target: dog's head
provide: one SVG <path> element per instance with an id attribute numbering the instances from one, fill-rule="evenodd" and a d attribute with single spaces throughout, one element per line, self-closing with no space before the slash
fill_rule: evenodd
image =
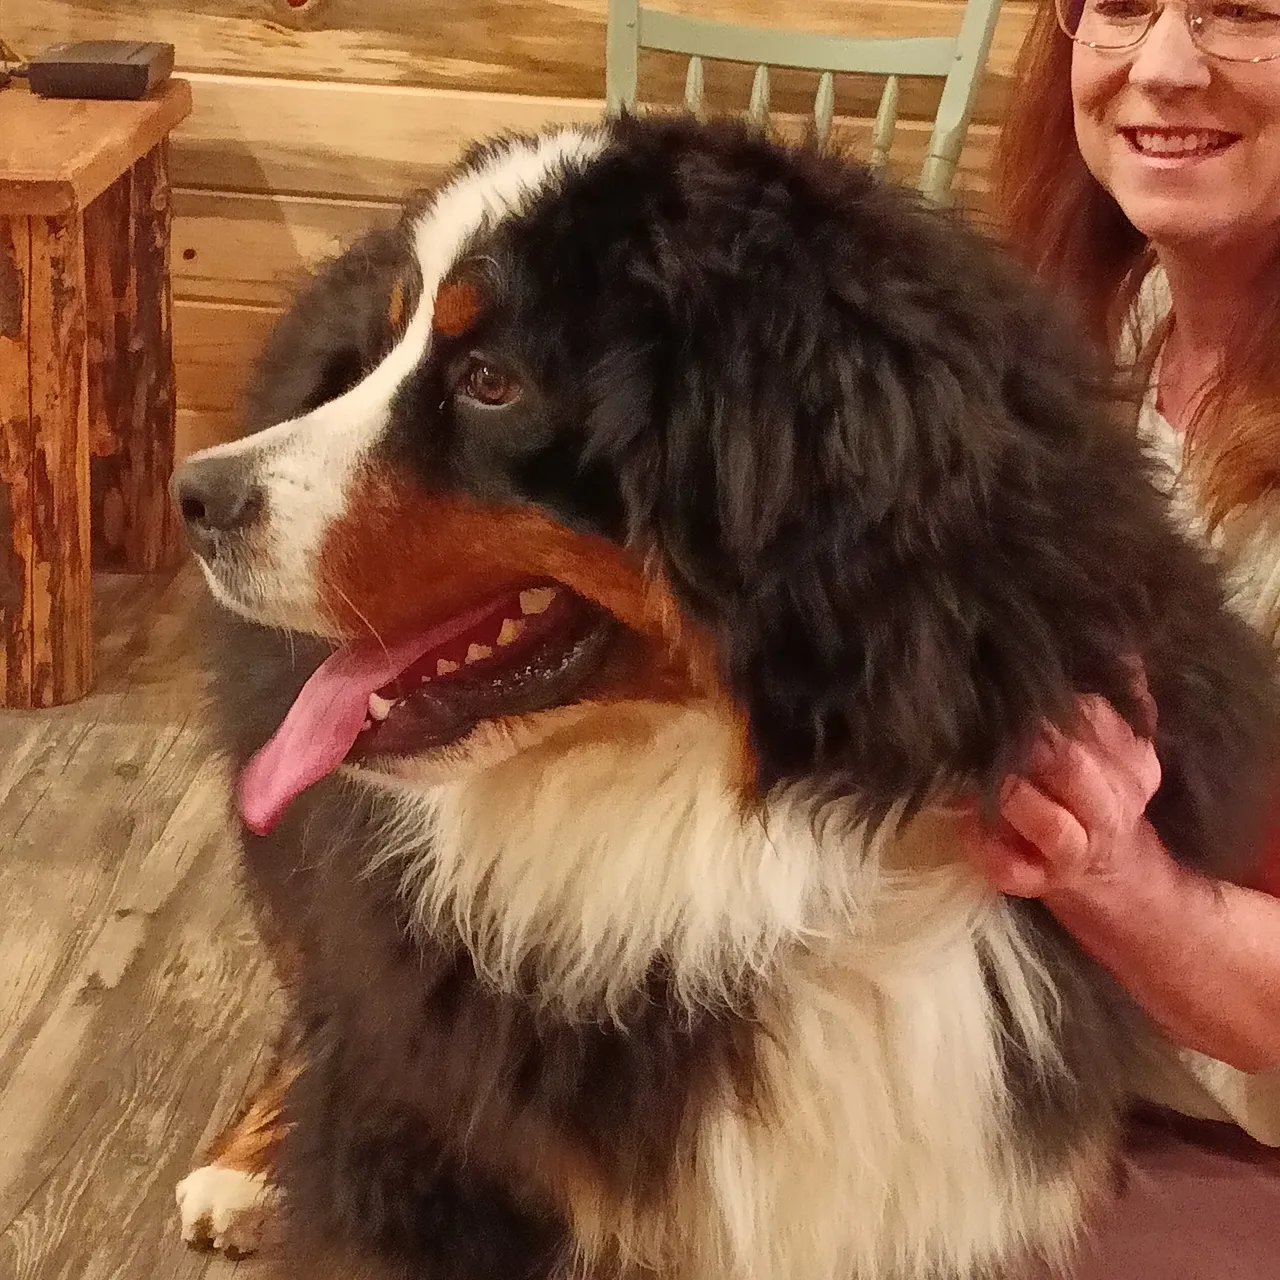
<path id="1" fill-rule="evenodd" d="M 738 125 L 627 118 L 604 126 L 501 141 L 478 148 L 405 228 L 397 278 L 385 289 L 385 355 L 304 414 L 188 461 L 174 488 L 213 591 L 228 606 L 262 623 L 325 635 L 341 645 L 293 707 L 276 764 L 293 755 L 267 809 L 345 758 L 396 773 L 407 760 L 452 759 L 562 723 L 566 708 L 636 699 L 713 702 L 742 729 L 744 795 L 790 780 L 858 796 L 869 815 L 921 800 L 937 786 L 992 786 L 1044 715 L 1064 715 L 1073 688 L 1096 687 L 1123 700 L 1122 654 L 1142 620 L 1141 591 L 1116 580 L 1105 540 L 1140 507 L 1137 448 L 1118 430 L 1069 327 L 979 239 L 853 164 L 770 143 Z"/>

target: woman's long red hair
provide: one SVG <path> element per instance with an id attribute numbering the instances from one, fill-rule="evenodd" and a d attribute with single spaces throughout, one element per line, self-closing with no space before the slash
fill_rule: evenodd
<path id="1" fill-rule="evenodd" d="M 1145 240 L 1087 168 L 1076 144 L 1070 86 L 1072 43 L 1058 28 L 1052 0 L 1042 0 L 1015 66 L 1014 94 L 996 150 L 993 179 L 994 208 L 1002 231 L 1017 256 L 1071 305 L 1094 337 L 1114 353 L 1142 278 L 1154 261 Z M 1241 506 L 1280 490 L 1280 245 L 1273 261 L 1275 282 L 1262 309 L 1243 315 L 1230 347 L 1224 376 L 1207 389 L 1188 431 L 1189 456 L 1202 478 L 1211 520 L 1219 521 Z M 1137 355 L 1140 368 L 1150 369 L 1155 352 L 1151 347 Z"/>

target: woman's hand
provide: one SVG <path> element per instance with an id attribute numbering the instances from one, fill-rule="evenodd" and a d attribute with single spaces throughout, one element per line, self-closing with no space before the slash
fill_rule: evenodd
<path id="1" fill-rule="evenodd" d="M 1137 735 L 1108 701 L 1092 695 L 1079 701 L 1083 728 L 1074 739 L 1049 726 L 1032 752 L 1026 776 L 1009 780 L 1001 796 L 1000 812 L 1004 825 L 997 831 L 981 831 L 971 843 L 970 856 L 994 886 L 1013 896 L 1038 897 L 1085 889 L 1089 882 L 1103 882 L 1131 872 L 1135 846 L 1147 843 L 1138 839 L 1147 805 L 1160 784 L 1161 770 L 1152 742 Z M 1151 703 L 1143 683 L 1140 693 Z"/>
<path id="2" fill-rule="evenodd" d="M 1083 727 L 1074 739 L 1046 730 L 1033 752 L 1025 777 L 1009 781 L 1001 798 L 1002 827 L 995 832 L 975 827 L 967 853 L 995 887 L 1012 895 L 1039 898 L 1085 950 L 1102 963 L 1174 1041 L 1251 1072 L 1280 1068 L 1280 900 L 1268 893 L 1205 877 L 1178 865 L 1144 815 L 1162 776 L 1152 743 L 1134 733 L 1110 704 L 1099 698 L 1081 699 Z"/>

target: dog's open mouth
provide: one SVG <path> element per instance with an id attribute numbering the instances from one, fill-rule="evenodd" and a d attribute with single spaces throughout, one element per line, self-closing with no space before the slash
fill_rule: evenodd
<path id="1" fill-rule="evenodd" d="M 377 755 L 405 755 L 441 746 L 457 740 L 482 720 L 536 711 L 567 701 L 597 666 L 607 639 L 606 616 L 566 588 L 539 584 L 492 603 L 490 615 L 463 634 L 428 649 L 401 674 L 368 697 L 368 716 L 347 758 L 354 761 Z"/>
<path id="2" fill-rule="evenodd" d="M 570 701 L 597 670 L 607 650 L 613 620 L 605 612 L 560 584 L 538 581 L 491 599 L 463 614 L 386 645 L 374 641 L 339 649 L 318 668 L 299 694 L 277 733 L 251 760 L 241 776 L 238 803 L 248 828 L 264 835 L 301 792 L 340 765 L 389 756 L 406 756 L 438 749 L 462 738 L 481 722 L 498 717 L 526 714 Z"/>

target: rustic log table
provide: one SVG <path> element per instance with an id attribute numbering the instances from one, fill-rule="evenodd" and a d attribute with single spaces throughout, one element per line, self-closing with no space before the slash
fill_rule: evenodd
<path id="1" fill-rule="evenodd" d="M 146 572 L 173 566 L 182 556 L 180 533 L 166 484 L 173 466 L 175 408 L 170 320 L 168 134 L 191 110 L 190 85 L 173 79 L 142 102 L 43 100 L 18 85 L 0 91 L 0 706 L 27 708 L 64 704 L 83 696 L 93 684 L 91 570 Z"/>

